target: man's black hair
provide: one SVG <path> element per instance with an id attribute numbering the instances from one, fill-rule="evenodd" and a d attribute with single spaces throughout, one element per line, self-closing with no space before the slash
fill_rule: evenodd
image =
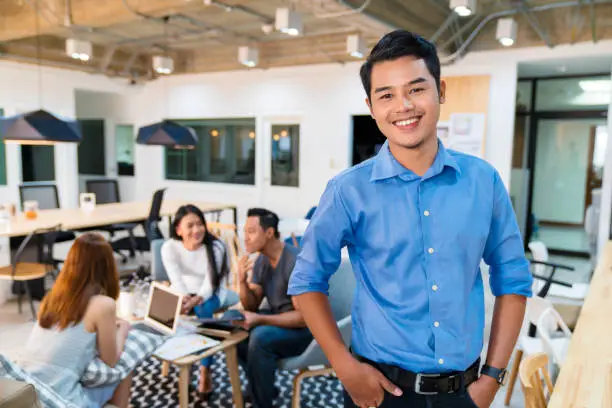
<path id="1" fill-rule="evenodd" d="M 373 67 L 376 63 L 395 60 L 407 56 L 414 56 L 424 61 L 428 70 L 435 80 L 438 92 L 440 92 L 440 63 L 435 45 L 417 34 L 404 30 L 399 29 L 391 32 L 382 37 L 374 47 L 360 70 L 360 74 L 363 86 L 368 97 L 371 98 L 371 75 Z"/>
<path id="2" fill-rule="evenodd" d="M 265 231 L 269 228 L 273 228 L 275 237 L 278 239 L 280 236 L 278 228 L 279 221 L 279 217 L 275 213 L 263 208 L 250 208 L 247 213 L 247 217 L 255 216 L 259 217 L 259 222 L 261 226 Z"/>

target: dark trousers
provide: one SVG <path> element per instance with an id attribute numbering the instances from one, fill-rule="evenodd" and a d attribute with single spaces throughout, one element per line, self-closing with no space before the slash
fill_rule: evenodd
<path id="1" fill-rule="evenodd" d="M 434 395 L 427 395 L 419 394 L 410 389 L 403 389 L 403 394 L 399 397 L 394 396 L 386 392 L 382 404 L 377 408 L 474 408 L 478 408 L 471 398 L 462 380 L 461 385 L 457 392 L 451 393 L 442 393 Z M 358 408 L 354 403 L 346 390 L 344 390 L 344 408 Z M 371 365 L 385 375 L 384 368 L 373 362 L 358 356 L 355 356 L 361 361 Z M 398 385 L 396 380 L 401 377 L 387 378 L 393 383 Z M 395 376 L 401 374 L 393 370 Z M 475 362 L 472 366 L 479 365 L 479 362 Z"/>
<path id="2" fill-rule="evenodd" d="M 405 391 L 401 397 L 396 397 L 390 394 L 386 393 L 382 404 L 377 408 L 478 408 L 471 399 L 465 388 L 458 392 L 451 394 L 442 394 L 430 396 L 416 394 L 412 391 Z M 344 408 L 359 408 L 354 404 L 346 391 L 344 391 Z"/>
<path id="3" fill-rule="evenodd" d="M 252 398 L 253 408 L 273 408 L 273 402 L 276 396 L 274 386 L 275 373 L 278 360 L 299 355 L 304 351 L 313 338 L 308 328 L 298 329 L 288 329 L 272 326 L 260 326 L 250 331 L 249 339 L 238 344 L 237 348 L 240 365 L 245 369 L 249 385 L 249 390 Z"/>

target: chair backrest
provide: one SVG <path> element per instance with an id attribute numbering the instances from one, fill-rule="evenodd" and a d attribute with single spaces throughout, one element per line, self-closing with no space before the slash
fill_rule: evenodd
<path id="1" fill-rule="evenodd" d="M 96 197 L 96 204 L 102 204 L 115 203 L 120 202 L 120 198 L 119 189 L 118 185 L 117 180 L 111 179 L 94 179 L 92 180 L 86 180 L 86 191 L 89 193 L 94 193 Z"/>
<path id="2" fill-rule="evenodd" d="M 338 321 L 351 314 L 351 309 L 353 301 L 356 284 L 355 278 L 350 260 L 346 257 L 344 257 L 338 269 L 331 278 L 329 282 L 329 300 L 335 320 Z"/>
<path id="3" fill-rule="evenodd" d="M 25 201 L 37 201 L 39 210 L 54 209 L 59 208 L 59 198 L 56 184 L 51 183 L 31 183 L 23 184 L 19 186 L 21 205 L 23 211 L 23 205 Z"/>
<path id="4" fill-rule="evenodd" d="M 553 362 L 561 366 L 565 360 L 572 335 L 568 327 L 556 309 L 551 305 L 542 312 L 537 324 L 537 332 L 543 343 L 544 349 L 548 355 L 552 357 Z M 553 346 L 553 336 L 558 347 Z M 559 334 L 559 328 L 561 331 Z M 565 341 L 560 341 L 562 339 Z"/>
<path id="5" fill-rule="evenodd" d="M 546 244 L 541 241 L 532 241 L 527 245 L 532 254 L 532 256 L 535 261 L 548 262 L 549 260 L 549 256 Z M 532 266 L 534 274 L 545 277 L 550 275 L 550 273 L 546 274 L 548 266 L 540 264 L 533 264 Z M 545 282 L 539 279 L 534 279 L 532 289 L 534 293 L 539 293 L 542 288 L 545 284 Z"/>
<path id="6" fill-rule="evenodd" d="M 161 251 L 162 246 L 166 240 L 163 239 L 156 239 L 151 242 L 151 255 L 152 259 L 151 264 L 151 275 L 155 281 L 170 281 L 164 267 L 162 260 Z"/>
<path id="7" fill-rule="evenodd" d="M 535 295 L 527 299 L 527 303 L 525 317 L 527 322 L 537 325 L 543 313 L 548 309 L 553 307 L 552 303 L 547 299 Z"/>
<path id="8" fill-rule="evenodd" d="M 149 214 L 148 221 L 155 222 L 160 220 L 160 213 L 163 201 L 163 199 L 166 188 L 162 188 L 154 192 L 152 200 Z"/>
<path id="9" fill-rule="evenodd" d="M 147 238 L 150 243 L 155 240 L 164 238 L 159 228 L 160 214 L 164 196 L 165 188 L 163 188 L 156 191 L 155 192 L 152 199 L 149 215 L 147 219 L 144 224 L 145 230 L 145 234 Z"/>
<path id="10" fill-rule="evenodd" d="M 538 353 L 526 356 L 521 363 L 519 369 L 519 376 L 524 395 L 525 405 L 526 408 L 546 408 L 548 399 L 552 393 L 553 387 L 548 371 L 548 356 L 544 353 Z"/>

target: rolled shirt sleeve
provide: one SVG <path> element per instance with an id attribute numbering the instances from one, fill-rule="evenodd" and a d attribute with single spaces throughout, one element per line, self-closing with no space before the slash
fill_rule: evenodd
<path id="1" fill-rule="evenodd" d="M 498 296 L 509 294 L 516 294 L 528 297 L 532 296 L 532 288 L 533 278 L 524 251 L 523 243 L 514 212 L 508 193 L 498 173 L 494 174 L 494 198 L 491 224 L 482 259 L 490 266 L 490 284 L 493 295 Z"/>
<path id="2" fill-rule="evenodd" d="M 292 296 L 310 292 L 320 292 L 328 295 L 330 277 L 336 272 L 341 261 L 341 249 L 351 241 L 351 225 L 349 216 L 337 186 L 336 182 L 333 178 L 328 184 L 321 198 L 314 215 L 309 224 L 302 240 L 301 249 L 289 282 L 288 294 Z"/>

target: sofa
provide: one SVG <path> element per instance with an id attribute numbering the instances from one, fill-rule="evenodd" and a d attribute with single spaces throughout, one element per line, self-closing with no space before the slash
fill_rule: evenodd
<path id="1" fill-rule="evenodd" d="M 65 401 L 53 391 L 50 387 L 31 376 L 6 357 L 0 354 L 0 408 L 81 408 Z M 118 408 L 110 404 L 107 404 L 104 408 Z"/>

